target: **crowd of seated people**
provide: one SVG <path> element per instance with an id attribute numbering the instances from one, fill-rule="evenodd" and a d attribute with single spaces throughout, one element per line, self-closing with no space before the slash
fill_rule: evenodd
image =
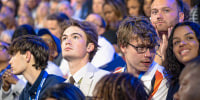
<path id="1" fill-rule="evenodd" d="M 196 100 L 200 99 L 198 94 L 200 93 L 198 87 L 199 79 L 198 79 L 200 48 L 200 0 L 0 0 L 0 100 L 54 100 Z"/>

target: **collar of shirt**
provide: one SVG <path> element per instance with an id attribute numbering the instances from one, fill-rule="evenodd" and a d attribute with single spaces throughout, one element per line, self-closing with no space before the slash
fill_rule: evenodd
<path id="1" fill-rule="evenodd" d="M 155 65 L 159 65 L 154 61 L 153 61 L 148 70 L 148 72 L 147 70 L 141 78 L 142 81 L 151 81 L 151 80 L 153 77 L 157 69 L 157 66 Z M 126 66 L 122 68 L 122 72 L 127 72 L 127 66 L 125 65 Z"/>
<path id="2" fill-rule="evenodd" d="M 157 65 L 156 67 L 157 63 L 154 61 L 153 61 L 149 68 L 147 72 L 145 72 L 141 79 L 143 81 L 151 81 L 157 69 Z"/>
<path id="3" fill-rule="evenodd" d="M 147 72 L 142 76 L 141 80 L 143 83 L 147 88 L 147 89 L 151 90 L 152 86 L 151 88 L 151 82 L 157 70 L 161 73 L 163 74 L 164 67 L 161 66 L 155 62 L 154 61 L 151 65 L 151 66 Z"/>
<path id="4" fill-rule="evenodd" d="M 82 79 L 80 78 L 84 78 L 82 77 L 86 74 L 87 70 L 88 65 L 89 67 L 89 61 L 88 63 L 74 74 L 73 77 L 75 81 L 75 83 L 80 83 L 78 82 Z M 69 74 L 69 78 L 70 77 L 73 75 Z"/>
<path id="5" fill-rule="evenodd" d="M 29 93 L 30 93 L 32 99 L 32 95 L 35 96 L 37 91 L 37 89 L 40 84 L 43 77 L 43 75 L 45 71 L 43 70 L 42 70 L 39 76 L 36 81 L 35 81 L 33 85 L 32 86 L 29 82 L 26 87 L 27 88 Z"/>

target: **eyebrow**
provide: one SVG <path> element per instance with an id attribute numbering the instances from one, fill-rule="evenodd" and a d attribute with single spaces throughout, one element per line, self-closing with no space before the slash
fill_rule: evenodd
<path id="1" fill-rule="evenodd" d="M 76 35 L 80 35 L 78 36 L 83 37 L 82 34 L 78 33 L 72 33 L 71 36 Z"/>
<path id="2" fill-rule="evenodd" d="M 169 9 L 167 8 L 171 9 L 173 8 L 167 7 L 163 7 L 160 9 Z M 153 8 L 150 10 L 160 10 L 157 8 Z"/>
<path id="3" fill-rule="evenodd" d="M 190 32 L 189 32 L 184 35 L 185 36 L 186 36 L 194 33 Z M 180 39 L 178 37 L 174 37 L 173 40 L 176 39 Z"/>
<path id="4" fill-rule="evenodd" d="M 80 35 L 78 36 L 83 37 L 82 34 L 78 33 L 71 33 L 73 34 L 70 34 L 71 36 L 76 35 Z M 65 34 L 64 35 L 63 33 L 62 37 L 67 36 L 69 36 Z"/>
<path id="5" fill-rule="evenodd" d="M 170 7 L 164 7 L 161 9 L 169 9 L 167 8 L 172 9 L 171 7 Z"/>

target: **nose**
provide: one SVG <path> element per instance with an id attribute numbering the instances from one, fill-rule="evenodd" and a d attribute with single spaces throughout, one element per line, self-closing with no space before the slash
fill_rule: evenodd
<path id="1" fill-rule="evenodd" d="M 159 11 L 157 15 L 157 18 L 158 20 L 163 18 L 162 12 Z"/>
<path id="2" fill-rule="evenodd" d="M 65 42 L 66 45 L 69 44 L 67 45 L 71 44 L 71 39 L 68 38 Z"/>
<path id="3" fill-rule="evenodd" d="M 151 53 L 150 49 L 147 49 L 147 50 L 144 54 L 145 57 L 151 57 Z"/>
<path id="4" fill-rule="evenodd" d="M 181 41 L 180 46 L 184 46 L 186 43 L 186 41 Z"/>

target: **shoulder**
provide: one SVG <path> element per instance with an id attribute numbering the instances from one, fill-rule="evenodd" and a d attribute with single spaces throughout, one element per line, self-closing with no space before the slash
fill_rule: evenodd
<path id="1" fill-rule="evenodd" d="M 65 81 L 65 79 L 59 76 L 54 75 L 50 74 L 52 75 L 49 74 L 46 80 L 48 82 L 56 83 L 60 83 Z"/>
<path id="2" fill-rule="evenodd" d="M 111 73 L 108 71 L 97 68 L 97 72 L 96 70 L 95 75 L 105 75 Z"/>
<path id="3" fill-rule="evenodd" d="M 46 88 L 54 85 L 59 83 L 63 83 L 65 80 L 65 79 L 59 76 L 53 75 L 48 75 L 48 76 L 45 81 L 43 88 Z"/>
<path id="4" fill-rule="evenodd" d="M 100 69 L 96 67 L 90 63 L 89 62 L 88 66 L 87 70 L 88 68 L 88 72 L 93 72 L 95 74 L 102 74 L 111 73 L 105 70 Z"/>
<path id="5" fill-rule="evenodd" d="M 86 77 L 93 77 L 93 79 L 97 79 L 97 80 L 105 75 L 111 73 L 108 71 L 97 68 L 91 64 L 87 64 L 90 66 L 88 66 L 88 70 L 85 76 Z"/>

